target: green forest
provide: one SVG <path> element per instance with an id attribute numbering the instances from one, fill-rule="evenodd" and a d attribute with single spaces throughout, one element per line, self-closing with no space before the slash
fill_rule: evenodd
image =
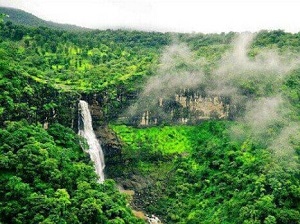
<path id="1" fill-rule="evenodd" d="M 132 30 L 93 30 L 76 27 L 49 25 L 18 11 L 0 10 L 0 211 L 0 223 L 148 223 L 145 219 L 135 216 L 134 210 L 157 216 L 163 223 L 282 224 L 300 224 L 300 175 L 299 171 L 300 139 L 300 33 L 288 33 L 281 30 L 263 30 L 256 34 L 246 52 L 247 63 L 244 70 L 233 66 L 236 62 L 231 57 L 238 33 L 202 34 L 145 32 Z M 201 66 L 202 81 L 197 87 L 206 95 L 220 93 L 231 106 L 230 115 L 225 119 L 214 118 L 184 125 L 176 124 L 168 120 L 157 125 L 144 126 L 120 122 L 119 118 L 129 108 L 137 102 L 152 78 L 163 72 L 165 52 L 175 43 L 183 44 L 190 52 L 176 55 L 173 63 L 168 70 L 175 77 L 187 71 L 198 74 Z M 100 111 L 94 117 L 94 129 L 108 130 L 114 143 L 107 143 L 103 138 L 106 166 L 104 184 L 99 182 L 89 155 L 82 149 L 84 140 L 78 134 L 78 102 L 80 98 L 97 105 Z M 118 186 L 135 192 L 133 197 L 120 192 Z M 4 15 L 13 13 L 12 20 L 8 20 Z M 230 87 L 230 95 L 225 90 L 219 86 Z M 226 79 L 218 74 L 228 74 Z"/>

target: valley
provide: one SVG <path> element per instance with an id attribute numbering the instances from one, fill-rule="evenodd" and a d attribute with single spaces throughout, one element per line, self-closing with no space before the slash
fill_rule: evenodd
<path id="1" fill-rule="evenodd" d="M 43 22 L 33 23 L 36 19 L 22 11 L 22 18 L 28 18 L 26 24 L 21 24 L 2 16 L 0 22 L 0 223 L 147 223 L 144 214 L 157 216 L 163 223 L 286 224 L 300 223 L 300 190 L 299 167 L 300 139 L 300 33 L 288 33 L 281 30 L 264 30 L 257 33 L 222 33 L 218 34 L 145 32 L 132 30 L 94 30 L 75 27 L 54 26 Z M 0 7 L 0 13 L 12 13 L 7 9 L 2 12 Z"/>

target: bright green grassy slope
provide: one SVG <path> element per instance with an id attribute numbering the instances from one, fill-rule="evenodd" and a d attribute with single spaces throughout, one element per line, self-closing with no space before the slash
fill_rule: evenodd
<path id="1" fill-rule="evenodd" d="M 133 151 L 146 150 L 153 152 L 161 152 L 163 155 L 176 153 L 191 152 L 191 143 L 189 137 L 193 131 L 194 132 L 197 127 L 191 126 L 168 126 L 160 127 L 140 128 L 136 128 L 124 125 L 113 125 L 111 126 L 116 133 L 124 144 L 125 148 Z"/>
<path id="2" fill-rule="evenodd" d="M 196 126 L 153 127 L 145 128 L 137 128 L 113 125 L 111 126 L 125 146 L 122 151 L 123 163 L 110 165 L 110 175 L 115 175 L 124 186 L 134 190 L 137 196 L 134 200 L 134 204 L 140 209 L 144 209 L 148 214 L 155 214 L 165 223 L 189 223 L 194 224 L 202 223 L 251 224 L 300 223 L 300 206 L 299 171 L 279 164 L 270 151 L 250 138 L 242 140 L 231 139 L 228 131 L 235 122 L 208 121 Z M 299 149 L 294 145 L 295 153 L 299 153 Z M 134 176 L 132 184 L 127 181 Z"/>

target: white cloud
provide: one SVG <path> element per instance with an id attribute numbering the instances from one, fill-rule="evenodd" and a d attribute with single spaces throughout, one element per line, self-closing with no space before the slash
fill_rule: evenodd
<path id="1" fill-rule="evenodd" d="M 292 32 L 300 32 L 300 14 L 297 12 L 300 6 L 300 2 L 296 0 L 279 0 L 275 1 L 267 0 L 222 0 L 162 0 L 74 0 L 54 0 L 50 1 L 46 0 L 0 0 L 0 5 L 20 8 L 32 13 L 44 19 L 58 22 L 67 23 L 96 28 L 107 28 L 126 27 L 147 30 L 188 32 L 206 32 L 251 31 L 257 31 L 261 29 L 282 29 Z"/>

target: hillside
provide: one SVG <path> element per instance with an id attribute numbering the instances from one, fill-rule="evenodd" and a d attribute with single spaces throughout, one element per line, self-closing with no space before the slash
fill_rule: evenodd
<path id="1" fill-rule="evenodd" d="M 0 7 L 0 13 L 4 13 L 10 17 L 5 17 L 4 21 L 9 21 L 14 23 L 15 24 L 27 26 L 32 27 L 40 27 L 38 26 L 46 27 L 63 30 L 74 31 L 79 31 L 90 30 L 90 29 L 73 25 L 65 24 L 61 24 L 43 20 L 29 13 L 22 10 L 11 8 L 4 7 Z"/>
<path id="2" fill-rule="evenodd" d="M 300 182 L 299 178 L 300 128 L 300 34 L 287 33 L 280 30 L 252 33 L 191 34 L 147 32 L 122 30 L 97 30 L 73 31 L 43 27 L 24 26 L 10 22 L 2 22 L 0 17 L 0 169 L 0 223 L 146 223 L 133 215 L 133 209 L 156 215 L 165 223 L 196 223 L 293 224 L 300 223 Z M 86 141 L 77 135 L 80 118 L 78 107 L 79 100 L 88 101 L 96 135 L 100 140 L 104 150 L 106 166 L 104 183 L 100 184 L 94 171 L 94 165 L 85 151 L 87 147 Z M 126 195 L 119 192 L 119 188 L 131 193 Z M 15 10 L 16 16 L 21 18 L 23 14 Z"/>

